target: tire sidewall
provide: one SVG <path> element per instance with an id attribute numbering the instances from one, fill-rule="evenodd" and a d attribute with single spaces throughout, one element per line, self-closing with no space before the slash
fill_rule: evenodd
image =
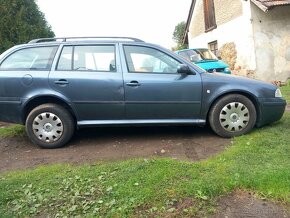
<path id="1" fill-rule="evenodd" d="M 232 94 L 223 97 L 215 102 L 211 109 L 209 117 L 209 122 L 211 127 L 215 133 L 223 137 L 227 137 L 228 138 L 242 135 L 248 133 L 254 126 L 256 122 L 257 115 L 256 114 L 256 109 L 254 105 L 250 99 L 242 95 L 236 94 Z M 250 118 L 248 123 L 246 127 L 240 131 L 232 132 L 225 130 L 220 123 L 219 117 L 222 109 L 228 104 L 233 102 L 236 102 L 241 103 L 245 105 L 249 111 L 249 116 Z"/>
<path id="2" fill-rule="evenodd" d="M 35 108 L 31 111 L 27 117 L 26 122 L 26 131 L 28 136 L 32 142 L 38 145 L 43 148 L 59 148 L 64 146 L 71 138 L 73 134 L 74 130 L 74 124 L 73 119 L 69 112 L 67 110 L 60 106 L 55 104 L 44 104 Z M 54 114 L 59 117 L 59 118 L 62 122 L 63 126 L 63 131 L 62 135 L 57 141 L 49 143 L 46 143 L 38 139 L 39 138 L 35 135 L 32 127 L 34 119 L 40 114 L 46 112 L 52 113 Z"/>

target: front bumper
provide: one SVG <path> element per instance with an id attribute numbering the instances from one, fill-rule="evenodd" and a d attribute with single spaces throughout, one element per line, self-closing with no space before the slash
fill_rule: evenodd
<path id="1" fill-rule="evenodd" d="M 260 104 L 259 110 L 259 114 L 258 121 L 256 125 L 259 127 L 273 122 L 277 121 L 281 119 L 284 113 L 286 106 L 286 102 L 284 99 L 280 98 L 260 98 L 259 101 L 259 106 Z"/>

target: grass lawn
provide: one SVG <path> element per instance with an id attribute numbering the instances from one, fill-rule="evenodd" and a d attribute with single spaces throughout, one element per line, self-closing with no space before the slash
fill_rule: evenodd
<path id="1" fill-rule="evenodd" d="M 288 80 L 287 83 L 287 85 L 280 87 L 282 93 L 284 98 L 285 98 L 288 104 L 290 104 L 290 80 Z"/>
<path id="2" fill-rule="evenodd" d="M 49 216 L 53 217 L 76 216 L 84 217 L 105 216 L 113 217 L 172 216 L 205 216 L 215 211 L 215 201 L 217 197 L 238 189 L 255 191 L 262 197 L 276 201 L 290 203 L 290 121 L 290 115 L 288 111 L 280 122 L 252 131 L 250 134 L 233 139 L 233 143 L 222 153 L 205 161 L 195 163 L 183 162 L 171 159 L 141 159 L 110 163 L 106 162 L 79 166 L 62 165 L 44 166 L 36 169 L 9 173 L 0 175 L 0 210 L 3 217 Z"/>
<path id="3" fill-rule="evenodd" d="M 7 137 L 20 136 L 24 136 L 25 134 L 25 127 L 21 125 L 11 125 L 9 126 L 4 128 L 0 128 L 0 136 L 3 137 Z"/>

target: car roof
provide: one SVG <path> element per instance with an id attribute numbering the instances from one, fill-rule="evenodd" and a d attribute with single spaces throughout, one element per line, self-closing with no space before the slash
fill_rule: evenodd
<path id="1" fill-rule="evenodd" d="M 111 37 L 108 36 L 104 37 L 71 37 L 51 38 L 42 38 L 34 39 L 26 43 L 14 46 L 14 48 L 17 47 L 31 47 L 40 46 L 38 47 L 45 46 L 51 46 L 66 45 L 70 45 L 75 44 L 73 45 L 81 44 L 102 43 L 108 44 L 109 43 L 120 43 L 137 44 L 142 45 L 142 44 L 158 46 L 154 44 L 148 43 L 140 39 L 131 37 L 117 37 L 115 36 Z"/>
<path id="2" fill-rule="evenodd" d="M 140 39 L 131 37 L 117 37 L 113 36 L 115 37 L 76 37 L 54 38 L 43 38 L 31 40 L 31 41 L 25 44 L 22 44 L 16 45 L 6 51 L 5 54 L 10 52 L 16 49 L 28 48 L 39 47 L 53 46 L 68 45 L 90 45 L 95 43 L 100 44 L 114 44 L 118 43 L 130 45 L 149 46 L 157 48 L 164 51 L 169 51 L 169 50 L 157 44 L 149 43 L 146 42 Z M 1 57 L 3 56 L 2 54 Z"/>
<path id="3" fill-rule="evenodd" d="M 145 42 L 142 40 L 137 38 L 129 37 L 119 37 L 113 36 L 97 37 L 93 36 L 95 37 L 69 37 L 51 38 L 40 38 L 31 40 L 28 44 L 37 43 L 41 43 L 58 42 L 62 43 L 67 42 L 84 42 L 91 41 L 96 42 L 105 41 L 118 42 L 122 41 Z"/>

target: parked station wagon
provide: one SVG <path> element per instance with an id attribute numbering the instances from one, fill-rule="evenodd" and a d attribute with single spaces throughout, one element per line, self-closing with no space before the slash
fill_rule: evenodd
<path id="1" fill-rule="evenodd" d="M 16 46 L 3 53 L 0 57 L 0 120 L 6 122 L 17 123 L 25 125 L 27 134 L 31 141 L 45 148 L 55 148 L 63 146 L 71 139 L 75 130 L 80 127 L 118 125 L 171 125 L 188 124 L 203 125 L 209 123 L 214 132 L 223 137 L 233 137 L 248 133 L 254 126 L 258 127 L 279 120 L 284 113 L 286 102 L 282 97 L 280 91 L 276 86 L 263 82 L 235 76 L 230 76 L 223 74 L 211 74 L 170 51 L 159 46 L 147 43 L 135 38 L 109 37 L 99 37 L 83 38 L 59 38 L 37 39 L 25 44 Z"/>

